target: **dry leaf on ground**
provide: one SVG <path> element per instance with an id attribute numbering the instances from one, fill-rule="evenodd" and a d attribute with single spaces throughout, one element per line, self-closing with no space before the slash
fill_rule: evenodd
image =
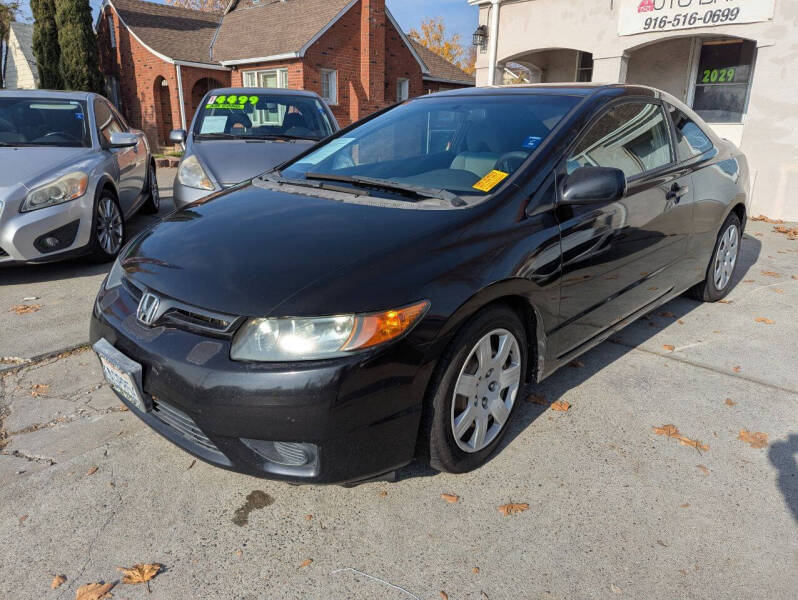
<path id="1" fill-rule="evenodd" d="M 784 293 L 784 290 L 780 288 L 770 288 L 770 292 L 771 291 L 775 293 L 782 294 Z"/>
<path id="2" fill-rule="evenodd" d="M 311 514 L 307 514 L 305 517 L 306 520 L 309 521 L 313 519 L 313 515 Z"/>
<path id="3" fill-rule="evenodd" d="M 725 400 L 725 404 L 728 406 L 733 407 L 731 406 L 736 406 L 738 403 L 734 401 L 730 398 L 726 398 Z"/>
<path id="4" fill-rule="evenodd" d="M 736 373 L 740 373 L 741 371 L 741 366 L 735 366 L 731 369 Z"/>
<path id="5" fill-rule="evenodd" d="M 695 466 L 702 471 L 705 476 L 708 476 L 710 473 L 709 469 L 706 466 L 700 464 Z"/>
<path id="6" fill-rule="evenodd" d="M 197 459 L 193 459 L 192 461 L 187 468 L 187 470 L 188 470 L 192 469 L 195 465 L 197 461 L 195 460 Z"/>
<path id="7" fill-rule="evenodd" d="M 764 448 L 768 446 L 768 434 L 763 432 L 750 432 L 747 430 L 739 430 L 738 439 L 744 443 L 748 443 L 752 448 L 759 449 Z"/>
<path id="8" fill-rule="evenodd" d="M 670 344 L 665 344 L 664 346 L 663 344 L 663 349 L 667 351 L 671 352 L 675 351 L 675 346 Z"/>
<path id="9" fill-rule="evenodd" d="M 447 593 L 446 592 L 441 590 L 439 593 L 441 600 L 448 600 L 449 597 Z"/>
<path id="10" fill-rule="evenodd" d="M 380 491 L 378 495 L 382 498 L 387 497 L 388 494 L 387 491 L 383 490 L 381 491 Z"/>
<path id="11" fill-rule="evenodd" d="M 125 584 L 134 584 L 145 583 L 153 579 L 160 572 L 164 565 L 157 563 L 152 563 L 150 564 L 136 564 L 132 567 L 128 568 L 121 567 L 117 567 L 117 570 L 123 573 L 123 577 L 122 582 Z"/>
<path id="12" fill-rule="evenodd" d="M 527 398 L 527 402 L 539 405 L 546 406 L 549 404 L 544 395 L 532 394 Z"/>
<path id="13" fill-rule="evenodd" d="M 90 476 L 94 474 L 98 471 L 98 467 L 97 466 L 93 466 L 87 471 L 86 476 Z"/>
<path id="14" fill-rule="evenodd" d="M 665 312 L 660 313 L 660 316 L 666 318 L 675 318 L 675 314 L 669 311 L 665 311 Z"/>
<path id="15" fill-rule="evenodd" d="M 569 402 L 563 400 L 559 400 L 551 404 L 550 408 L 555 411 L 564 412 L 568 412 L 571 406 Z"/>
<path id="16" fill-rule="evenodd" d="M 622 592 L 622 590 L 617 586 L 613 584 L 611 584 L 611 591 L 616 594 L 621 594 Z"/>
<path id="17" fill-rule="evenodd" d="M 721 299 L 717 301 L 718 303 L 727 304 L 732 304 L 733 302 L 729 300 L 725 299 Z"/>
<path id="18" fill-rule="evenodd" d="M 792 228 L 784 226 L 777 226 L 773 228 L 774 232 L 778 233 L 785 234 L 788 239 L 793 240 L 798 239 L 798 227 Z"/>
<path id="19" fill-rule="evenodd" d="M 653 427 L 653 432 L 657 435 L 663 435 L 669 437 L 679 437 L 680 433 L 676 427 L 672 424 L 668 424 L 661 427 Z"/>
<path id="20" fill-rule="evenodd" d="M 18 305 L 12 306 L 9 310 L 9 312 L 13 312 L 19 315 L 34 313 L 41 309 L 43 305 L 38 304 L 34 305 Z"/>
<path id="21" fill-rule="evenodd" d="M 30 394 L 33 397 L 37 397 L 46 393 L 50 386 L 47 384 L 34 384 L 31 389 Z"/>
<path id="22" fill-rule="evenodd" d="M 775 321 L 769 318 L 761 317 L 757 317 L 754 322 L 766 324 L 770 325 L 775 323 Z"/>
<path id="23" fill-rule="evenodd" d="M 309 558 L 308 558 L 301 563 L 299 568 L 303 568 L 307 567 L 313 563 L 313 560 Z"/>
<path id="24" fill-rule="evenodd" d="M 695 448 L 700 451 L 709 451 L 709 446 L 705 445 L 698 440 L 695 440 L 685 436 L 680 433 L 677 427 L 671 424 L 667 424 L 660 427 L 652 427 L 653 431 L 656 435 L 662 435 L 668 438 L 674 438 L 678 440 L 681 445 L 689 446 Z"/>
<path id="25" fill-rule="evenodd" d="M 765 222 L 771 224 L 779 224 L 783 223 L 783 220 L 777 219 L 772 219 L 762 214 L 758 216 L 754 217 L 750 217 L 750 220 L 754 221 Z"/>
<path id="26" fill-rule="evenodd" d="M 110 591 L 114 588 L 114 583 L 91 583 L 82 586 L 76 590 L 76 600 L 103 600 L 111 598 Z"/>
<path id="27" fill-rule="evenodd" d="M 794 280 L 798 280 L 798 275 L 793 275 L 790 277 Z"/>
<path id="28" fill-rule="evenodd" d="M 688 503 L 684 503 L 679 507 L 685 509 L 690 507 L 690 504 Z"/>
<path id="29" fill-rule="evenodd" d="M 781 277 L 781 274 L 778 273 L 773 271 L 768 270 L 765 270 L 761 271 L 761 274 L 765 276 L 777 278 Z"/>
<path id="30" fill-rule="evenodd" d="M 481 573 L 479 567 L 473 567 L 472 572 L 472 573 L 477 574 Z"/>
<path id="31" fill-rule="evenodd" d="M 441 496 L 442 499 L 450 503 L 456 503 L 460 500 L 459 496 L 452 494 L 446 493 L 442 493 Z"/>
<path id="32" fill-rule="evenodd" d="M 685 436 L 679 436 L 679 444 L 695 448 L 700 451 L 706 452 L 711 448 L 707 445 L 704 445 L 700 440 L 694 439 L 689 438 Z"/>
<path id="33" fill-rule="evenodd" d="M 499 512 L 501 512 L 503 516 L 508 516 L 521 513 L 529 509 L 530 508 L 528 503 L 509 503 L 498 507 Z"/>
<path id="34" fill-rule="evenodd" d="M 67 580 L 66 576 L 62 575 L 55 575 L 51 583 L 51 589 L 56 589 L 66 582 Z"/>

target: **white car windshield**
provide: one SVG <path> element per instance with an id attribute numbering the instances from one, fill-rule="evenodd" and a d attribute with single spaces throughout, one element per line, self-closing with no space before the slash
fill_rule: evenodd
<path id="1" fill-rule="evenodd" d="M 90 147 L 91 143 L 85 102 L 80 101 L 44 98 L 7 96 L 0 98 L 0 145 L 9 146 L 47 146 Z"/>
<path id="2" fill-rule="evenodd" d="M 488 194 L 517 169 L 542 143 L 556 125 L 581 100 L 577 96 L 546 94 L 515 94 L 511 95 L 469 95 L 419 99 L 405 103 L 323 144 L 281 171 L 280 175 L 286 179 L 326 179 L 339 182 L 376 185 L 376 181 L 431 190 L 445 190 L 461 196 Z"/>

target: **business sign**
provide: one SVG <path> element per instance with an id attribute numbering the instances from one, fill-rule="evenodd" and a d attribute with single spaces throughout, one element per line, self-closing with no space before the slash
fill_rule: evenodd
<path id="1" fill-rule="evenodd" d="M 676 30 L 692 28 L 767 21 L 773 19 L 776 0 L 621 0 L 619 23 L 619 35 L 623 36 L 651 32 Z"/>

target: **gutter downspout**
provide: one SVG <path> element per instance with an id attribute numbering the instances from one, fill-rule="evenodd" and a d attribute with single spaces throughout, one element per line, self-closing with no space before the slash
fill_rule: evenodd
<path id="1" fill-rule="evenodd" d="M 180 64 L 176 64 L 176 74 L 178 90 L 179 107 L 180 111 L 181 124 L 181 128 L 185 131 L 187 127 L 184 100 L 182 79 L 181 66 Z"/>
<path id="2" fill-rule="evenodd" d="M 499 23 L 499 13 L 501 0 L 491 0 L 489 19 L 490 26 L 489 39 L 490 46 L 489 51 L 488 85 L 492 86 L 496 84 L 496 72 L 498 45 Z"/>

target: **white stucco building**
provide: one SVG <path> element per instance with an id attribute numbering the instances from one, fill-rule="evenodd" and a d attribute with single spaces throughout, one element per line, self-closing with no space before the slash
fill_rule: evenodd
<path id="1" fill-rule="evenodd" d="M 479 8 L 479 20 L 488 39 L 477 55 L 477 85 L 501 84 L 508 80 L 506 66 L 516 64 L 527 68 L 531 80 L 541 82 L 591 81 L 638 83 L 660 88 L 683 100 L 707 120 L 718 134 L 735 142 L 747 153 L 752 171 L 753 212 L 798 222 L 798 0 L 466 0 Z"/>

